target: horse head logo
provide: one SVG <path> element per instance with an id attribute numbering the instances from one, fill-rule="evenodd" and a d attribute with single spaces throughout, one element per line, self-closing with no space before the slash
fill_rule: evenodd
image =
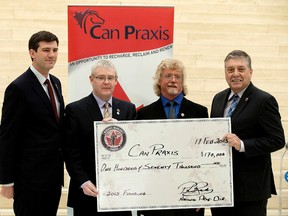
<path id="1" fill-rule="evenodd" d="M 93 25 L 98 24 L 104 24 L 105 20 L 99 16 L 98 12 L 87 9 L 84 13 L 80 12 L 76 12 L 73 17 L 76 19 L 78 24 L 79 24 L 81 29 L 83 29 L 85 34 L 87 34 L 87 26 L 89 23 Z"/>

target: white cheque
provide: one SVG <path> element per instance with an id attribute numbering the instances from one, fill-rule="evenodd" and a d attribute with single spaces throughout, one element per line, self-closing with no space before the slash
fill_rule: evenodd
<path id="1" fill-rule="evenodd" d="M 149 209 L 194 208 L 223 206 L 233 206 L 232 159 L 232 152 L 226 141 L 222 139 L 225 134 L 231 131 L 230 118 L 212 118 L 210 119 L 146 120 L 109 122 L 111 123 L 95 122 L 95 134 L 96 174 L 96 183 L 100 193 L 97 199 L 98 211 L 140 210 Z"/>

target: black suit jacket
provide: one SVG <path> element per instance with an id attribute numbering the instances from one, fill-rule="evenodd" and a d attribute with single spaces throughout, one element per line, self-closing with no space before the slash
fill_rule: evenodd
<path id="1" fill-rule="evenodd" d="M 232 133 L 235 133 L 244 143 L 245 149 L 245 153 L 240 153 L 233 148 L 233 153 L 234 195 L 235 201 L 253 201 L 268 199 L 272 194 L 276 194 L 275 186 L 271 164 L 271 152 L 281 149 L 285 145 L 284 134 L 281 122 L 281 118 L 278 109 L 278 104 L 274 97 L 267 93 L 257 88 L 251 83 L 247 88 L 241 98 L 234 112 L 231 117 Z M 212 103 L 211 112 L 211 117 L 223 117 L 224 109 L 228 99 L 231 90 L 227 89 L 215 95 Z"/>
<path id="2" fill-rule="evenodd" d="M 184 97 L 180 106 L 179 114 L 178 114 L 177 118 L 208 118 L 208 112 L 207 108 L 199 104 L 193 102 L 189 100 Z M 138 110 L 137 115 L 137 119 L 165 119 L 167 118 L 165 112 L 161 99 L 159 98 L 158 100 Z"/>
<path id="3" fill-rule="evenodd" d="M 205 107 L 199 104 L 193 102 L 189 100 L 184 97 L 180 106 L 179 114 L 178 114 L 177 118 L 208 118 L 208 109 Z M 137 119 L 141 120 L 158 119 L 167 119 L 164 108 L 160 97 L 158 100 L 138 110 L 137 115 Z M 204 216 L 204 209 L 201 209 L 197 214 L 195 209 L 172 209 L 170 210 L 152 210 L 138 211 L 137 214 L 139 216 L 143 215 L 146 216 L 199 216 Z"/>
<path id="4" fill-rule="evenodd" d="M 5 92 L 0 130 L 0 183 L 5 184 L 14 182 L 14 187 L 23 188 L 31 190 L 49 190 L 54 187 L 59 188 L 63 182 L 63 161 L 61 149 L 62 141 L 61 123 L 64 110 L 64 103 L 62 95 L 61 84 L 59 80 L 54 76 L 50 74 L 51 82 L 55 90 L 60 103 L 60 125 L 57 124 L 54 114 L 50 99 L 34 74 L 29 67 L 29 69 L 12 82 L 7 88 Z"/>
<path id="5" fill-rule="evenodd" d="M 80 187 L 83 183 L 89 180 L 96 185 L 95 162 L 94 128 L 93 121 L 102 121 L 103 117 L 96 100 L 91 92 L 90 95 L 78 101 L 71 103 L 66 106 L 66 110 L 65 125 L 66 131 L 65 157 L 66 167 L 71 178 L 70 182 L 68 198 L 68 206 L 73 207 L 78 200 L 84 198 L 81 196 L 87 196 L 82 193 L 82 189 Z M 131 120 L 136 118 L 136 109 L 134 104 L 121 100 L 113 98 L 112 105 L 112 117 L 118 120 Z"/>

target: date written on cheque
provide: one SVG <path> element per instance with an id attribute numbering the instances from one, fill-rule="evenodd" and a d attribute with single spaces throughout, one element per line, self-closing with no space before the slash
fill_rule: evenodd
<path id="1" fill-rule="evenodd" d="M 220 157 L 224 157 L 226 156 L 225 152 L 215 152 L 205 151 L 201 151 L 201 157 L 215 158 Z"/>

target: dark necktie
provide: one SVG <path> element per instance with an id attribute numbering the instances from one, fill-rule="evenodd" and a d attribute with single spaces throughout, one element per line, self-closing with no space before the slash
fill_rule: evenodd
<path id="1" fill-rule="evenodd" d="M 59 118 L 57 110 L 56 103 L 52 87 L 49 80 L 47 78 L 46 81 L 43 83 L 47 85 L 48 89 L 48 91 L 50 99 L 52 105 L 56 120 L 57 120 L 57 123 L 59 123 Z"/>
<path id="2" fill-rule="evenodd" d="M 229 109 L 226 117 L 230 117 L 233 113 L 238 103 L 238 99 L 239 97 L 236 93 L 233 97 L 233 99 Z"/>
<path id="3" fill-rule="evenodd" d="M 168 115 L 168 119 L 175 119 L 176 117 L 175 109 L 174 108 L 174 103 L 176 102 L 172 101 L 167 102 L 170 104 Z"/>

